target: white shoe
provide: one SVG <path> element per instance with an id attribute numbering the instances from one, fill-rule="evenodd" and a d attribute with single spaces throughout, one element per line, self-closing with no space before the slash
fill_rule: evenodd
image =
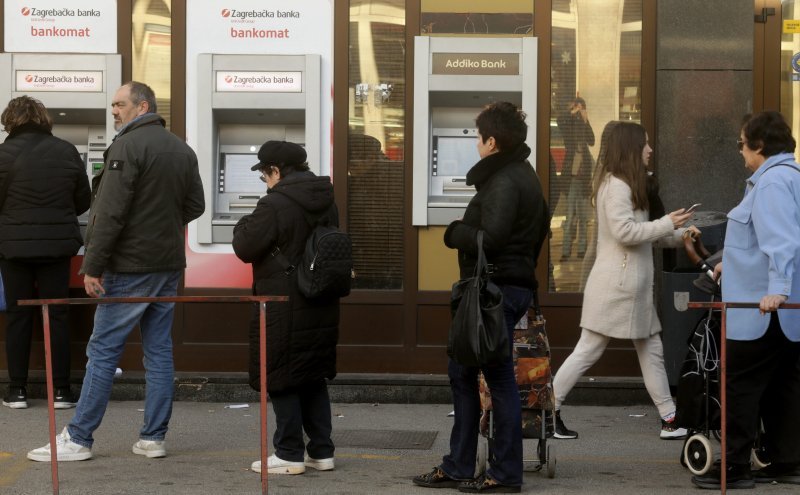
<path id="1" fill-rule="evenodd" d="M 664 421 L 662 418 L 661 422 L 662 426 L 660 434 L 660 438 L 667 440 L 678 439 L 682 439 L 686 437 L 687 433 L 687 429 L 674 426 L 673 423 L 674 420 L 668 421 Z"/>
<path id="2" fill-rule="evenodd" d="M 166 456 L 165 441 L 161 441 L 143 440 L 141 439 L 133 445 L 132 450 L 133 454 L 143 455 L 149 458 L 161 458 Z"/>
<path id="3" fill-rule="evenodd" d="M 72 461 L 78 461 L 91 459 L 92 455 L 91 449 L 80 445 L 71 441 L 67 428 L 66 426 L 61 434 L 56 435 L 57 462 Z M 27 455 L 28 459 L 39 462 L 51 462 L 51 448 L 49 442 L 46 446 L 29 451 Z"/>
<path id="4" fill-rule="evenodd" d="M 308 456 L 305 456 L 304 463 L 305 466 L 311 468 L 321 471 L 328 471 L 334 469 L 334 458 L 314 459 Z"/>
<path id="5" fill-rule="evenodd" d="M 268 458 L 268 474 L 285 474 L 294 475 L 303 474 L 305 471 L 305 464 L 302 462 L 292 462 L 283 460 L 279 458 L 274 454 Z M 251 470 L 257 473 L 261 473 L 262 468 L 260 460 L 252 463 L 251 466 Z"/>

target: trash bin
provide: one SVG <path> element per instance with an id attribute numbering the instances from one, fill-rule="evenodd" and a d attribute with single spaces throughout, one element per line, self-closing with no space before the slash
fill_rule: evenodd
<path id="1" fill-rule="evenodd" d="M 682 248 L 677 248 L 675 268 L 662 272 L 662 284 L 659 301 L 661 310 L 662 336 L 666 372 L 670 386 L 677 386 L 680 376 L 680 369 L 688 351 L 687 343 L 697 323 L 708 311 L 701 309 L 685 310 L 688 301 L 711 301 L 711 295 L 694 286 L 693 282 L 701 273 L 692 263 Z M 711 254 L 723 248 L 727 218 L 725 213 L 709 211 L 695 212 L 693 222 L 702 232 L 701 240 Z"/>

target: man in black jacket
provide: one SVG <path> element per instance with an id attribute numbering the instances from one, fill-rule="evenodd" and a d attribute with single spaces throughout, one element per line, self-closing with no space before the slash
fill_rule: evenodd
<path id="1" fill-rule="evenodd" d="M 117 90 L 112 103 L 112 113 L 118 133 L 105 155 L 105 167 L 93 180 L 94 195 L 86 238 L 86 251 L 81 271 L 84 275 L 85 291 L 92 297 L 149 296 L 175 296 L 182 271 L 185 267 L 185 225 L 204 212 L 204 195 L 195 153 L 180 139 L 165 129 L 163 120 L 157 113 L 154 93 L 146 84 L 130 81 Z M 171 337 L 174 304 L 155 303 L 151 304 L 106 304 L 97 306 L 93 332 L 87 347 L 88 360 L 82 389 L 75 415 L 57 439 L 59 461 L 84 460 L 92 457 L 93 431 L 100 425 L 110 397 L 112 381 L 128 335 L 137 323 L 140 327 L 146 372 L 146 390 L 144 424 L 132 449 L 134 453 L 150 457 L 164 457 L 166 453 L 164 440 L 172 410 L 174 368 Z M 50 444 L 27 453 L 30 460 L 50 462 Z"/>
<path id="2" fill-rule="evenodd" d="M 467 172 L 467 185 L 475 185 L 477 192 L 468 205 L 462 219 L 452 222 L 445 232 L 444 241 L 448 247 L 457 249 L 461 278 L 472 276 L 477 256 L 477 232 L 484 231 L 483 248 L 491 268 L 490 277 L 502 290 L 506 327 L 511 345 L 514 326 L 527 311 L 537 285 L 535 271 L 538 254 L 549 230 L 550 216 L 537 175 L 527 159 L 532 150 L 524 143 L 527 133 L 526 115 L 511 103 L 499 102 L 487 106 L 477 117 L 479 161 Z M 496 435 L 489 467 L 485 475 L 473 481 L 475 464 L 480 407 L 478 388 L 478 368 L 464 366 L 450 359 L 448 369 L 453 396 L 455 416 L 450 442 L 451 450 L 432 471 L 414 478 L 414 484 L 434 488 L 451 487 L 466 492 L 519 492 L 522 484 L 522 434 L 521 404 L 510 351 L 506 362 L 480 368 L 491 390 Z"/>
<path id="3" fill-rule="evenodd" d="M 40 298 L 68 298 L 71 257 L 77 253 L 82 243 L 77 216 L 89 209 L 90 191 L 85 166 L 75 146 L 52 135 L 52 120 L 41 102 L 26 95 L 11 100 L 0 119 L 9 136 L 0 147 L 0 261 L 7 305 L 6 351 L 10 381 L 9 392 L 3 399 L 2 405 L 15 409 L 28 408 L 26 387 L 35 307 L 19 307 L 16 300 L 33 298 L 36 292 Z M 51 306 L 50 313 L 54 392 L 54 406 L 59 409 L 74 407 L 76 400 L 69 388 L 70 368 L 70 344 L 67 306 Z"/>

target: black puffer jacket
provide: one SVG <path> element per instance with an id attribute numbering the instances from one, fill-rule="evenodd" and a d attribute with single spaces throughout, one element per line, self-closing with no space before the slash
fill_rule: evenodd
<path id="1" fill-rule="evenodd" d="M 317 177 L 311 172 L 295 172 L 286 176 L 260 200 L 254 212 L 242 218 L 234 228 L 233 249 L 242 262 L 253 263 L 254 293 L 258 295 L 289 295 L 289 303 L 267 303 L 267 367 L 269 392 L 280 392 L 336 375 L 336 347 L 338 339 L 339 299 L 309 301 L 297 289 L 297 274 L 286 275 L 286 268 L 269 254 L 277 247 L 291 263 L 297 263 L 301 257 L 311 230 L 307 217 L 325 218 L 331 225 L 338 225 L 338 214 L 334 203 L 333 188 L 328 177 Z M 250 382 L 253 388 L 259 389 L 259 329 L 256 319 L 250 327 Z"/>
<path id="2" fill-rule="evenodd" d="M 531 150 L 524 143 L 515 150 L 493 154 L 484 158 L 471 168 L 467 175 L 467 184 L 476 186 L 477 192 L 468 205 L 462 220 L 452 222 L 446 230 L 444 239 L 447 246 L 458 250 L 461 278 L 472 276 L 477 255 L 477 230 L 484 230 L 484 248 L 489 264 L 493 265 L 492 279 L 496 283 L 536 288 L 535 269 L 540 249 L 549 231 L 550 216 L 537 175 L 527 160 Z"/>
<path id="3" fill-rule="evenodd" d="M 29 259 L 70 257 L 76 254 L 83 243 L 77 217 L 90 207 L 90 189 L 85 166 L 77 150 L 72 144 L 53 136 L 49 132 L 34 126 L 23 126 L 12 132 L 0 146 L 0 185 L 5 182 L 18 157 L 24 154 L 6 194 L 0 213 L 0 256 L 6 259 Z"/>

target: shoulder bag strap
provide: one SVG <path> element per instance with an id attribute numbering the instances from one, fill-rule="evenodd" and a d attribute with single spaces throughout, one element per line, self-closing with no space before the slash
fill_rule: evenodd
<path id="1" fill-rule="evenodd" d="M 774 168 L 779 166 L 788 167 L 800 173 L 800 168 L 788 163 L 779 163 L 772 166 L 767 170 L 766 169 L 765 173 Z"/>
<path id="2" fill-rule="evenodd" d="M 483 237 L 484 233 L 482 230 L 478 230 L 476 238 L 477 242 L 477 256 L 476 263 L 474 269 L 474 276 L 484 278 L 488 278 L 489 272 L 488 267 L 488 263 L 485 254 L 483 244 Z"/>
<path id="3" fill-rule="evenodd" d="M 287 257 L 283 254 L 277 245 L 270 254 L 284 269 L 286 275 L 290 275 L 295 270 L 296 266 L 289 261 Z M 304 217 L 311 228 L 313 230 L 316 224 L 309 216 L 300 203 L 289 195 L 279 191 L 272 192 L 287 198 L 299 207 L 301 208 Z"/>

